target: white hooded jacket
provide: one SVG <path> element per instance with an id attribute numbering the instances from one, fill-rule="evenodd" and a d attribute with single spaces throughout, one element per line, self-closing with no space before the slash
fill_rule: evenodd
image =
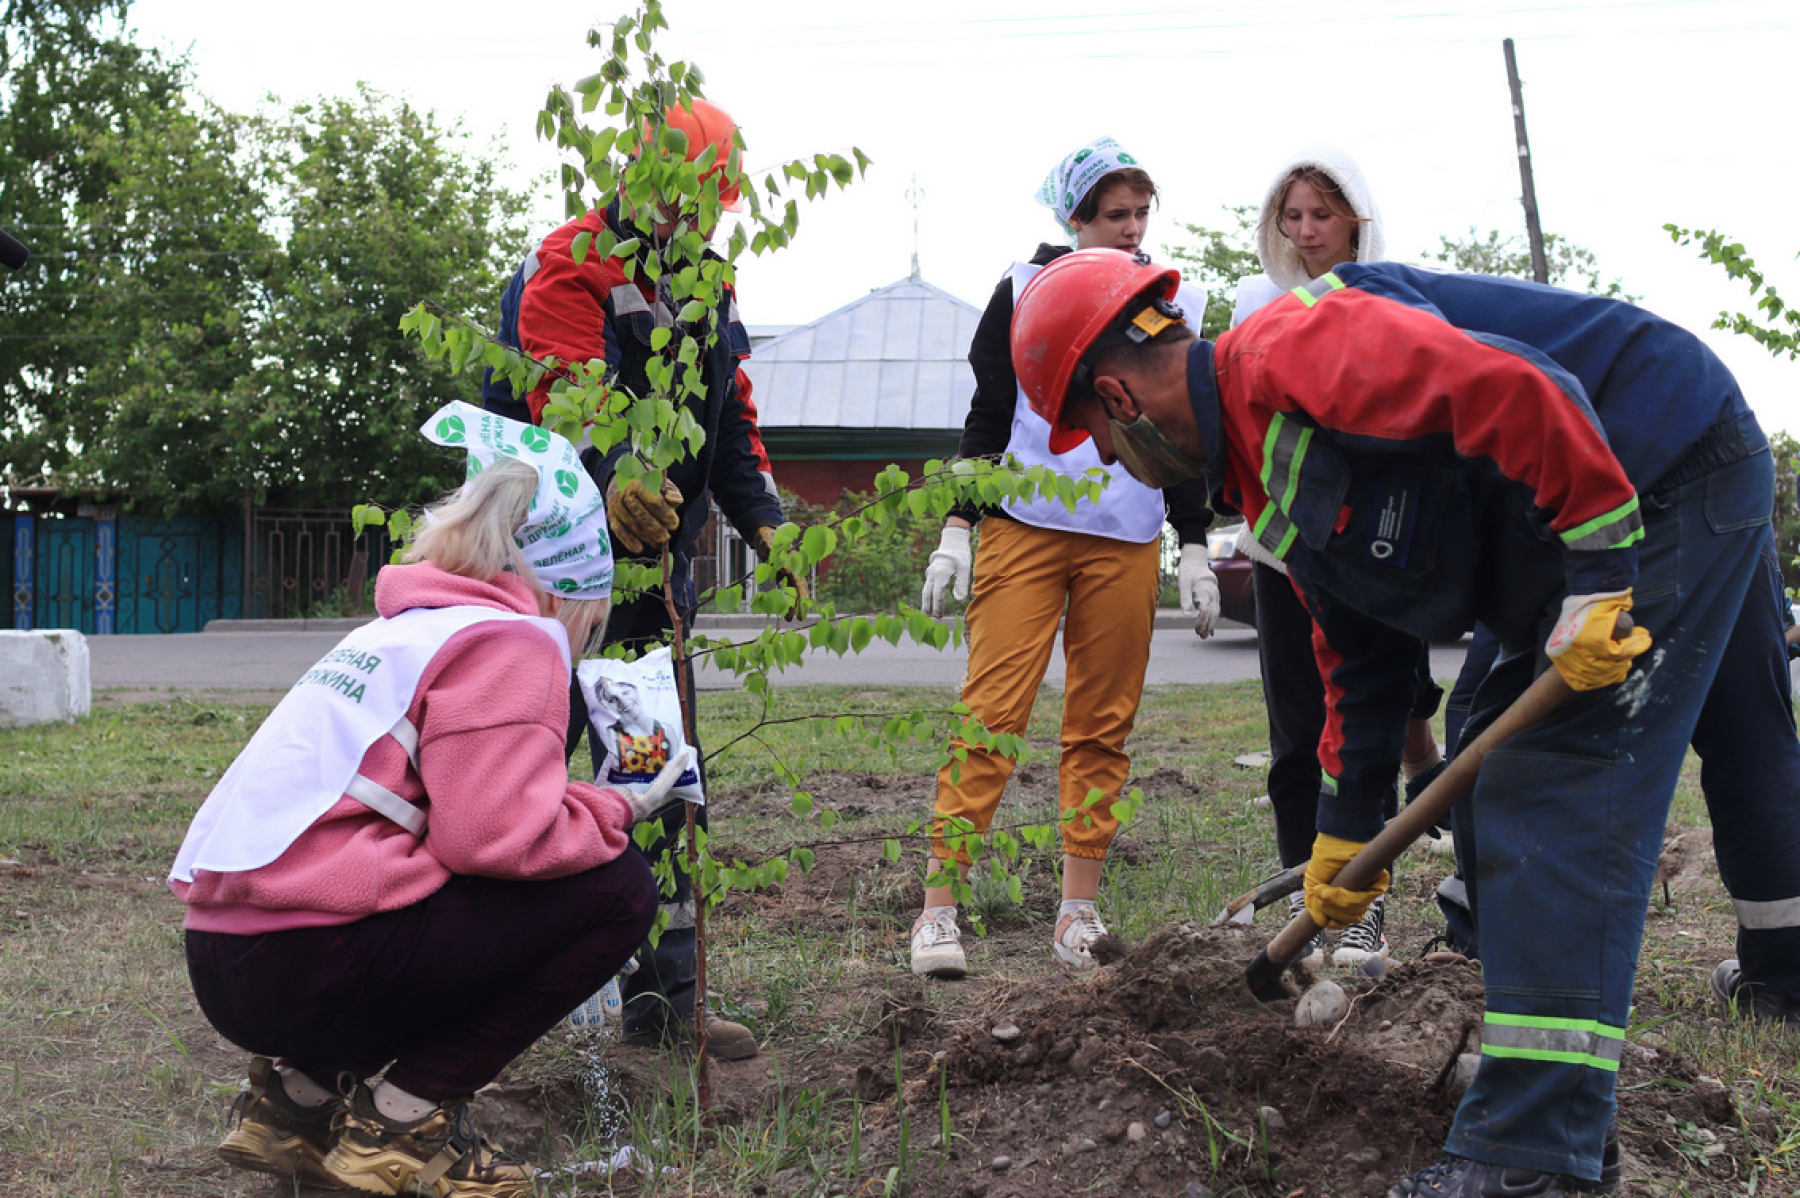
<path id="1" fill-rule="evenodd" d="M 1357 236 L 1356 262 L 1373 262 L 1385 259 L 1385 242 L 1382 220 L 1363 172 L 1349 155 L 1335 148 L 1319 147 L 1295 157 L 1276 171 L 1263 201 L 1256 230 L 1257 251 L 1264 273 L 1240 281 L 1232 321 L 1234 327 L 1277 296 L 1310 281 L 1303 259 L 1281 230 L 1277 209 L 1284 181 L 1295 168 L 1314 165 L 1335 181 L 1362 224 Z"/>
<path id="2" fill-rule="evenodd" d="M 1331 147 L 1317 147 L 1286 162 L 1275 174 L 1263 201 L 1256 230 L 1257 251 L 1264 273 L 1242 279 L 1238 285 L 1231 324 L 1234 328 L 1272 300 L 1311 281 L 1301 255 L 1281 230 L 1277 208 L 1281 200 L 1284 180 L 1298 167 L 1316 166 L 1334 180 L 1362 224 L 1356 238 L 1356 262 L 1384 261 L 1385 243 L 1382 219 L 1362 170 L 1348 154 Z M 1285 574 L 1286 566 L 1271 556 L 1244 527 L 1237 541 L 1240 552 Z"/>

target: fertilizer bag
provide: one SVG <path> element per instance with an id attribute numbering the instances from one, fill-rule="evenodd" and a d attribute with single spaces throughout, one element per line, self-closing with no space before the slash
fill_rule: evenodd
<path id="1" fill-rule="evenodd" d="M 601 747 L 594 755 L 601 762 L 594 783 L 641 794 L 648 790 L 661 768 L 687 748 L 670 651 L 666 645 L 629 662 L 613 659 L 582 660 L 577 675 L 588 707 L 589 732 L 594 744 Z M 684 770 L 670 793 L 670 799 L 705 804 L 697 763 Z"/>

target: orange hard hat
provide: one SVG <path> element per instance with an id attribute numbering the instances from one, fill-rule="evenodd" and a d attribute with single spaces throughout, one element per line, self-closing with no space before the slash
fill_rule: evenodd
<path id="1" fill-rule="evenodd" d="M 738 126 L 725 110 L 703 99 L 694 99 L 690 107 L 672 106 L 666 110 L 666 120 L 669 127 L 681 130 L 688 138 L 687 161 L 696 161 L 710 144 L 718 149 L 714 166 L 708 170 L 707 176 L 722 172 L 728 164 Z M 742 212 L 747 205 L 737 185 L 721 179 L 720 200 L 726 211 Z"/>
<path id="2" fill-rule="evenodd" d="M 1016 300 L 1010 328 L 1011 357 L 1017 380 L 1033 410 L 1051 426 L 1048 448 L 1055 453 L 1067 453 L 1089 438 L 1087 431 L 1063 422 L 1067 392 L 1085 357 L 1093 350 L 1129 340 L 1141 341 L 1183 318 L 1173 302 L 1181 278 L 1175 267 L 1157 266 L 1116 248 L 1075 251 L 1053 261 L 1033 277 Z"/>

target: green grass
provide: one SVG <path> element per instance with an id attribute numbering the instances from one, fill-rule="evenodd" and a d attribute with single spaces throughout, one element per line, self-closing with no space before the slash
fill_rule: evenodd
<path id="1" fill-rule="evenodd" d="M 879 842 L 926 818 L 950 697 L 943 691 L 792 687 L 772 694 L 769 725 L 710 762 L 715 845 L 750 862 L 781 856 L 798 840 L 815 845 L 816 866 L 778 890 L 733 894 L 711 917 L 710 981 L 731 1015 L 750 1022 L 767 1047 L 764 1061 L 730 1074 L 723 1115 L 708 1126 L 698 1119 L 690 1069 L 642 1054 L 619 1066 L 604 1047 L 555 1031 L 508 1069 L 505 1088 L 539 1095 L 557 1130 L 545 1165 L 598 1158 L 625 1144 L 680 1173 L 639 1175 L 619 1193 L 806 1194 L 927 1192 L 945 1151 L 963 1142 L 952 1100 L 913 1059 L 858 1099 L 841 1085 L 832 1064 L 863 1052 L 899 994 L 952 1020 L 977 1017 L 984 994 L 1055 980 L 1045 942 L 1059 889 L 1060 851 L 1023 852 L 1021 903 L 1006 884 L 977 880 L 976 900 L 989 934 L 967 944 L 985 987 L 914 983 L 906 970 L 906 938 L 927 864 L 922 837 L 912 837 L 898 866 L 882 862 Z M 244 1063 L 195 1010 L 181 955 L 181 909 L 161 882 L 192 813 L 265 712 L 176 701 L 117 710 L 70 725 L 0 732 L 0 1193 L 24 1195 L 268 1195 L 281 1192 L 219 1166 L 211 1154 Z M 1264 777 L 1231 761 L 1267 745 L 1257 684 L 1161 688 L 1147 693 L 1129 749 L 1150 799 L 1109 859 L 1101 904 L 1113 929 L 1133 941 L 1175 920 L 1202 920 L 1276 866 L 1269 814 L 1252 807 Z M 1712 1018 L 1705 1004 L 1705 973 L 1732 945 L 1731 909 L 1714 882 L 1652 906 L 1632 1039 L 1683 1054 L 1736 1090 L 1749 1122 L 1720 1148 L 1688 1128 L 1657 1129 L 1674 1153 L 1664 1194 L 1791 1194 L 1800 1133 L 1800 1037 Z M 1010 787 L 996 825 L 1051 821 L 1061 695 L 1046 691 L 1028 728 L 1027 783 Z M 1402 949 L 1416 948 L 1437 922 L 1428 897 L 1442 860 L 1409 858 L 1391 915 Z M 703 742 L 716 749 L 751 729 L 764 709 L 756 696 L 708 693 L 701 700 Z M 807 716 L 936 711 L 895 751 Z M 1675 799 L 1674 826 L 1706 826 L 1692 762 Z M 819 809 L 802 819 L 789 808 L 788 774 L 806 780 Z M 878 1105 L 889 1122 L 879 1151 L 866 1133 Z M 924 1105 L 894 1104 L 896 1086 Z M 828 830 L 817 811 L 840 814 Z M 896 1142 L 892 1120 L 910 1120 Z"/>

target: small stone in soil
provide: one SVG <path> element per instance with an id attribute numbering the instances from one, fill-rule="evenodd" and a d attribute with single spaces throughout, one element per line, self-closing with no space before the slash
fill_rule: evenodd
<path id="1" fill-rule="evenodd" d="M 1009 1168 L 1012 1162 L 1008 1156 L 1002 1155 L 994 1157 L 991 1165 L 992 1169 L 997 1172 L 1004 1172 Z"/>
<path id="2" fill-rule="evenodd" d="M 1347 1159 L 1353 1165 L 1368 1167 L 1378 1164 L 1381 1158 L 1381 1149 L 1370 1147 L 1358 1150 L 1350 1154 Z"/>
<path id="3" fill-rule="evenodd" d="M 1362 963 L 1359 972 L 1368 977 L 1375 978 L 1382 978 L 1387 971 L 1388 965 L 1387 959 L 1383 957 L 1371 957 Z"/>
<path id="4" fill-rule="evenodd" d="M 1378 1025 L 1377 1032 L 1385 1032 L 1391 1029 L 1393 1025 L 1392 1020 L 1382 1020 Z"/>
<path id="5" fill-rule="evenodd" d="M 1213 1198 L 1210 1189 L 1198 1183 L 1188 1183 L 1184 1191 L 1184 1198 Z"/>
<path id="6" fill-rule="evenodd" d="M 995 1040 L 1003 1043 L 1015 1040 L 1022 1034 L 1020 1029 L 1014 1024 L 1010 1022 L 1004 1022 L 994 1026 L 990 1033 Z"/>
<path id="7" fill-rule="evenodd" d="M 1453 1082 L 1454 1092 L 1459 1093 L 1466 1091 L 1473 1082 L 1481 1061 L 1481 1056 L 1477 1053 L 1464 1053 L 1459 1056 Z"/>
<path id="8" fill-rule="evenodd" d="M 1148 1137 L 1148 1130 L 1142 1122 L 1134 1121 L 1127 1126 L 1127 1138 L 1134 1143 L 1140 1143 Z"/>
<path id="9" fill-rule="evenodd" d="M 1334 981 L 1326 980 L 1315 983 L 1304 993 L 1296 1006 L 1294 1016 L 1295 1023 L 1301 1027 L 1322 1027 L 1337 1024 L 1348 1012 L 1348 999 L 1342 987 Z"/>
<path id="10" fill-rule="evenodd" d="M 1260 1110 L 1260 1116 L 1265 1127 L 1271 1131 L 1281 1131 L 1286 1129 L 1287 1125 L 1285 1119 L 1277 1109 L 1271 1106 L 1262 1106 Z"/>
<path id="11" fill-rule="evenodd" d="M 1172 1112 L 1168 1110 L 1164 1110 L 1155 1117 L 1153 1122 L 1158 1129 L 1166 1129 L 1171 1125 L 1172 1119 Z"/>

